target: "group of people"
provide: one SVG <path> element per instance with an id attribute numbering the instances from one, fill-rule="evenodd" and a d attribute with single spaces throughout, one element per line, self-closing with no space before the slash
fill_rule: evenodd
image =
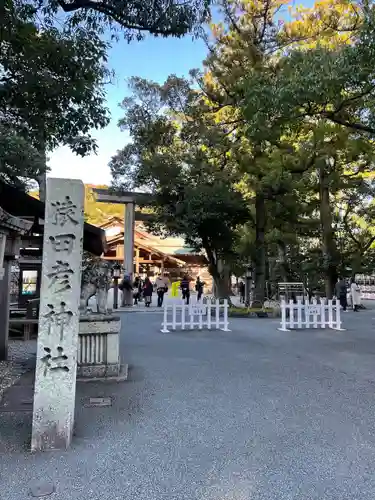
<path id="1" fill-rule="evenodd" d="M 180 287 L 182 294 L 182 299 L 186 302 L 187 306 L 190 302 L 190 282 L 187 276 L 184 276 L 182 280 L 181 279 Z M 203 294 L 204 288 L 204 282 L 201 281 L 199 276 L 197 279 L 195 285 L 195 289 L 197 293 L 197 299 L 199 302 Z"/>
<path id="2" fill-rule="evenodd" d="M 347 299 L 348 289 L 346 280 L 342 277 L 340 277 L 336 284 L 335 290 L 336 296 L 339 300 L 343 311 L 347 311 L 348 304 Z M 361 304 L 361 299 L 360 288 L 356 282 L 354 278 L 351 280 L 350 289 L 351 303 L 354 311 L 359 311 Z"/>
<path id="3" fill-rule="evenodd" d="M 144 299 L 146 307 L 150 307 L 152 300 L 152 296 L 155 288 L 157 295 L 157 303 L 158 307 L 162 307 L 165 293 L 168 291 L 168 286 L 166 282 L 160 274 L 156 279 L 155 286 L 147 276 L 143 281 L 140 277 L 136 277 L 133 284 L 133 291 L 134 305 L 137 305 L 140 300 Z"/>
<path id="4" fill-rule="evenodd" d="M 162 307 L 164 300 L 164 296 L 168 290 L 168 285 L 165 279 L 160 274 L 156 279 L 155 284 L 152 283 L 149 277 L 147 277 L 143 280 L 140 276 L 136 277 L 132 285 L 124 279 L 119 287 L 121 290 L 126 289 L 130 289 L 133 291 L 134 305 L 137 305 L 144 298 L 146 308 L 151 306 L 153 292 L 156 291 L 157 297 L 157 306 Z M 180 284 L 180 288 L 182 292 L 182 297 L 189 305 L 190 297 L 190 282 L 188 277 L 185 275 Z M 204 284 L 198 276 L 195 286 L 198 301 L 199 301 L 203 293 Z"/>

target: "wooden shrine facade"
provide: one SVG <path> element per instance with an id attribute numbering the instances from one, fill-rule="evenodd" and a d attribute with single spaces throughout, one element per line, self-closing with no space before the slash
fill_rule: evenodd
<path id="1" fill-rule="evenodd" d="M 31 331 L 37 329 L 43 243 L 44 219 L 44 203 L 26 193 L 4 183 L 0 181 L 0 261 L 2 250 L 4 257 L 4 265 L 3 277 L 0 281 L 0 318 L 1 323 L 0 334 L 0 359 L 6 359 L 9 330 L 16 334 L 20 330 L 25 332 L 26 325 Z M 105 232 L 99 228 L 85 223 L 83 243 L 84 250 L 98 256 L 102 255 L 107 249 L 106 245 Z M 4 238 L 1 237 L 2 227 L 9 232 L 6 245 L 4 247 Z"/>
<path id="2" fill-rule="evenodd" d="M 155 249 L 141 241 L 135 235 L 134 242 L 134 255 L 133 266 L 135 275 L 143 275 L 154 276 L 158 274 L 168 274 L 177 276 L 184 272 L 186 265 L 184 261 L 166 254 L 159 250 Z M 122 265 L 124 261 L 124 237 L 123 233 L 107 239 L 107 245 L 108 249 L 104 255 L 104 259 L 116 262 Z"/>
<path id="3" fill-rule="evenodd" d="M 183 241 L 175 238 L 171 238 L 163 240 L 147 232 L 143 226 L 142 222 L 138 221 L 135 225 L 134 234 L 134 242 L 133 271 L 134 275 L 154 277 L 158 274 L 162 274 L 169 277 L 170 280 L 179 279 L 186 274 L 195 280 L 198 275 L 206 283 L 209 292 L 212 287 L 212 279 L 207 270 L 207 262 L 204 256 L 199 254 L 188 253 L 187 249 L 183 249 Z M 123 265 L 124 260 L 124 232 L 123 230 L 124 220 L 119 217 L 111 217 L 107 222 L 101 225 L 101 228 L 106 231 L 107 239 L 107 250 L 103 258 Z M 170 252 L 180 252 L 173 254 Z"/>

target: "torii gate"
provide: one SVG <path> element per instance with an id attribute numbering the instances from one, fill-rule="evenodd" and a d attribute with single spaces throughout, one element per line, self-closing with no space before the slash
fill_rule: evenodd
<path id="1" fill-rule="evenodd" d="M 151 197 L 152 196 L 145 193 L 129 192 L 125 192 L 117 193 L 107 189 L 94 188 L 93 190 L 96 195 L 96 201 L 100 202 L 124 205 L 124 261 L 123 265 L 126 275 L 128 275 L 130 280 L 133 281 L 134 265 L 134 229 L 136 217 L 135 210 L 135 204 L 144 204 L 150 201 Z M 133 299 L 132 292 L 123 290 L 122 298 L 122 306 L 133 306 Z M 146 217 L 142 217 L 144 220 Z"/>

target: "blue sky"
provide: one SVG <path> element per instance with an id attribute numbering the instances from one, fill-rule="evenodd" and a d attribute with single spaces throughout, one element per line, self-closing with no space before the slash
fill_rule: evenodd
<path id="1" fill-rule="evenodd" d="M 126 132 L 121 132 L 117 126 L 118 119 L 122 116 L 122 111 L 118 106 L 127 92 L 127 79 L 132 76 L 139 76 L 162 83 L 169 75 L 173 73 L 179 76 L 187 76 L 190 69 L 200 67 L 202 62 L 206 55 L 206 48 L 202 40 L 192 40 L 191 36 L 180 39 L 169 38 L 165 39 L 148 37 L 146 40 L 129 44 L 122 40 L 114 44 L 109 54 L 109 65 L 116 73 L 114 84 L 107 87 L 107 104 L 111 112 L 111 124 L 103 130 L 93 132 L 99 147 L 98 154 L 81 158 L 70 152 L 69 148 L 64 147 L 56 149 L 50 156 L 51 175 L 55 177 L 74 178 L 82 179 L 85 183 L 102 184 L 110 184 L 110 173 L 108 167 L 108 163 L 111 157 L 117 150 L 125 145 L 128 139 Z"/>

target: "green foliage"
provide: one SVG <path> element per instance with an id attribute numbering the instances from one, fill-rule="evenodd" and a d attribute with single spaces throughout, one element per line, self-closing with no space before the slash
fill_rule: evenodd
<path id="1" fill-rule="evenodd" d="M 341 125 L 355 131 L 375 133 L 374 108 L 375 101 L 374 78 L 374 70 L 371 60 L 375 52 L 375 12 L 372 4 L 362 8 L 356 2 L 346 2 L 351 8 L 345 20 L 350 21 L 344 32 L 345 38 L 340 35 L 340 26 L 332 27 L 329 31 L 329 37 L 314 39 L 313 45 L 308 35 L 318 18 L 310 15 L 297 36 L 294 29 L 295 42 L 289 42 L 288 50 L 283 50 L 278 57 L 272 58 L 267 72 L 251 74 L 244 84 L 245 100 L 245 114 L 251 125 L 255 137 L 268 137 L 270 129 L 280 129 L 299 126 L 301 122 L 313 122 L 317 119 Z M 279 30 L 280 50 L 285 42 L 285 31 Z"/>
<path id="2" fill-rule="evenodd" d="M 119 189 L 140 188 L 153 194 L 152 207 L 155 214 L 151 226 L 152 231 L 163 232 L 184 237 L 187 245 L 198 251 L 204 249 L 209 260 L 212 274 L 218 278 L 223 271 L 219 262 L 228 262 L 233 256 L 233 246 L 236 235 L 235 228 L 248 218 L 248 209 L 240 193 L 235 186 L 239 177 L 228 151 L 230 145 L 224 132 L 203 111 L 201 96 L 185 80 L 172 76 L 162 85 L 136 78 L 131 80 L 132 97 L 124 100 L 125 117 L 120 122 L 121 127 L 129 129 L 132 141 L 112 159 L 110 164 L 115 187 Z"/>
<path id="3" fill-rule="evenodd" d="M 45 159 L 25 138 L 18 134 L 12 129 L 7 127 L 0 123 L 0 179 L 5 182 L 23 188 L 27 187 L 29 179 L 34 179 L 45 170 Z"/>
<path id="4" fill-rule="evenodd" d="M 22 3 L 8 1 L 1 20 L 0 85 L 0 154 L 1 170 L 4 177 L 13 182 L 16 175 L 26 175 L 34 180 L 46 168 L 45 154 L 59 145 L 67 145 L 77 154 L 82 156 L 96 149 L 96 144 L 91 135 L 91 129 L 103 127 L 108 124 L 109 118 L 105 103 L 104 83 L 110 77 L 105 65 L 107 45 L 92 31 L 88 31 L 78 27 L 74 30 L 59 30 L 53 26 L 41 26 L 36 10 Z M 23 155 L 11 154 L 4 146 L 10 136 L 12 140 L 12 151 L 23 144 L 28 144 Z M 11 169 L 14 174 L 13 179 L 8 173 Z"/>
<path id="5" fill-rule="evenodd" d="M 95 225 L 100 225 L 105 222 L 112 217 L 118 217 L 122 219 L 124 218 L 124 206 L 120 204 L 111 204 L 107 203 L 97 202 L 92 188 L 100 188 L 104 189 L 108 187 L 104 185 L 93 185 L 85 184 L 85 215 L 88 223 Z"/>
<path id="6" fill-rule="evenodd" d="M 0 82 L 0 108 L 4 114 L 2 118 L 6 124 L 17 129 L 39 146 L 42 140 L 48 150 L 60 144 L 69 145 L 76 154 L 84 154 L 94 148 L 95 144 L 89 133 L 91 128 L 105 126 L 108 122 L 107 111 L 104 106 L 105 96 L 103 85 L 109 75 L 105 65 L 107 46 L 94 33 L 78 28 L 74 32 L 60 31 L 55 28 L 39 28 L 36 14 L 26 14 L 24 9 L 13 8 L 2 21 L 2 47 L 0 63 L 3 70 Z"/>
<path id="7" fill-rule="evenodd" d="M 98 1 L 82 0 L 4 0 L 0 7 L 0 174 L 6 181 L 22 186 L 29 179 L 40 179 L 46 170 L 46 154 L 59 145 L 66 145 L 77 154 L 83 156 L 97 149 L 96 143 L 91 134 L 91 129 L 105 127 L 109 121 L 108 112 L 105 106 L 104 85 L 109 82 L 111 75 L 106 66 L 106 52 L 109 45 L 101 38 L 110 28 L 115 39 L 121 30 L 126 40 L 141 39 L 147 32 L 157 36 L 181 36 L 192 31 L 198 33 L 201 23 L 209 18 L 209 0 L 196 0 L 186 3 L 179 0 L 136 1 L 108 0 Z"/>
<path id="8" fill-rule="evenodd" d="M 280 22 L 280 13 L 287 2 L 280 0 L 228 0 L 220 3 L 223 23 L 212 27 L 209 56 L 204 62 L 205 72 L 191 71 L 195 84 L 171 76 L 163 86 L 137 78 L 131 80 L 133 96 L 124 100 L 125 117 L 119 125 L 129 130 L 132 141 L 110 161 L 116 188 L 141 188 L 154 194 L 153 210 L 156 216 L 152 230 L 185 236 L 188 244 L 205 251 L 211 263 L 211 272 L 224 279 L 229 269 L 241 274 L 250 262 L 254 268 L 256 301 L 263 302 L 267 283 L 274 292 L 278 281 L 303 281 L 311 291 L 325 286 L 329 296 L 339 273 L 349 274 L 372 267 L 375 261 L 374 203 L 374 86 L 373 61 L 375 33 L 374 9 L 372 4 L 360 4 L 347 0 L 323 0 L 311 8 L 292 9 L 290 22 Z"/>
<path id="9" fill-rule="evenodd" d="M 291 23 L 276 23 L 275 14 L 282 4 L 276 1 L 257 2 L 244 0 L 230 2 L 224 6 L 227 24 L 216 29 L 216 43 L 207 62 L 212 74 L 210 86 L 219 89 L 218 105 L 235 107 L 243 127 L 235 130 L 239 166 L 245 174 L 242 183 L 244 195 L 253 200 L 253 228 L 245 242 L 256 270 L 256 294 L 261 297 L 266 274 L 279 273 L 285 278 L 308 272 L 314 266 L 315 276 L 324 276 L 327 282 L 326 293 L 330 295 L 339 270 L 347 266 L 348 256 L 340 250 L 335 211 L 336 201 L 344 199 L 344 193 L 354 190 L 357 196 L 371 196 L 374 152 L 373 136 L 373 68 L 370 62 L 374 41 L 373 7 L 361 7 L 353 2 L 339 1 L 319 3 L 311 9 L 301 9 Z M 366 242 L 372 242 L 368 227 L 354 233 L 363 233 Z M 362 257 L 368 244 L 360 243 Z M 355 245 L 352 234 L 345 237 L 352 240 L 351 251 Z M 341 220 L 340 225 L 348 230 L 348 224 Z"/>
<path id="10" fill-rule="evenodd" d="M 98 226 L 108 221 L 112 217 L 118 217 L 122 219 L 124 218 L 124 207 L 120 204 L 114 204 L 104 203 L 96 201 L 95 195 L 93 189 L 96 188 L 105 189 L 109 187 L 105 185 L 97 185 L 85 184 L 85 199 L 84 203 L 85 221 L 93 225 Z M 28 193 L 34 197 L 39 198 L 38 190 L 32 190 Z"/>
<path id="11" fill-rule="evenodd" d="M 98 33 L 102 33 L 111 28 L 115 36 L 121 31 L 124 37 L 128 40 L 135 39 L 139 40 L 143 38 L 145 33 L 150 33 L 156 36 L 182 36 L 192 31 L 198 31 L 202 23 L 209 18 L 209 0 L 194 0 L 187 2 L 179 0 L 144 0 L 140 2 L 135 0 L 99 0 L 95 1 L 89 0 L 13 0 L 13 2 L 26 8 L 35 8 L 44 15 L 52 25 L 60 13 L 64 13 L 66 26 L 73 29 L 79 25 Z"/>

